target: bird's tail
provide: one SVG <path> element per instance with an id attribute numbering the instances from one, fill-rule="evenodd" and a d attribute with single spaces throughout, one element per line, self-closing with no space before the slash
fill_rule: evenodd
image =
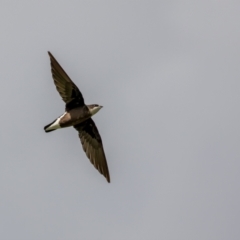
<path id="1" fill-rule="evenodd" d="M 50 132 L 55 130 L 59 128 L 60 127 L 58 123 L 58 119 L 55 119 L 54 121 L 44 127 L 45 132 Z"/>

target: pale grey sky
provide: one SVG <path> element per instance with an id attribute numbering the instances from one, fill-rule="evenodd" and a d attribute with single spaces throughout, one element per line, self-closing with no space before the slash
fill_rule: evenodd
<path id="1" fill-rule="evenodd" d="M 240 2 L 231 0 L 171 1 L 60 1 L 54 0 L 26 1 L 2 1 L 0 11 L 1 42 L 0 47 L 1 111 L 0 204 L 0 240 L 73 240 L 77 239 L 102 240 L 187 240 L 238 240 L 240 236 L 240 147 L 240 70 L 239 66 L 240 60 Z M 97 103 L 105 106 L 94 118 L 102 137 L 107 158 L 112 182 L 108 183 L 92 166 L 82 150 L 76 131 L 71 128 L 60 130 L 47 134 L 43 131 L 43 127 L 64 112 L 64 105 L 54 86 L 50 71 L 50 62 L 46 51 L 51 51 L 82 92 L 86 103 Z"/>

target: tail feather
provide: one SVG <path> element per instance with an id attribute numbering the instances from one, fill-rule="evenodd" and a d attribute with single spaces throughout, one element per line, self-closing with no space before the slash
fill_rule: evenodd
<path id="1" fill-rule="evenodd" d="M 56 130 L 57 129 L 50 130 L 46 130 L 44 126 L 44 129 L 46 133 Z"/>
<path id="2" fill-rule="evenodd" d="M 55 130 L 57 129 L 47 129 L 57 120 L 54 120 L 54 121 L 44 127 L 45 132 L 50 132 Z"/>

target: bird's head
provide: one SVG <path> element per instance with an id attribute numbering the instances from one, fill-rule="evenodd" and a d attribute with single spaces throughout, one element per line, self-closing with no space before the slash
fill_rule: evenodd
<path id="1" fill-rule="evenodd" d="M 91 116 L 92 116 L 98 112 L 103 106 L 101 106 L 97 104 L 90 104 L 92 105 L 87 105 L 88 108 L 91 114 Z"/>

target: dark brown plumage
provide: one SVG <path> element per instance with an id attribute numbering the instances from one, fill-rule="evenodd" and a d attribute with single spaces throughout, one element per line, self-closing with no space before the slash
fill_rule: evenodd
<path id="1" fill-rule="evenodd" d="M 89 119 L 79 124 L 74 126 L 74 128 L 78 131 L 80 140 L 81 140 L 82 145 L 83 149 L 90 160 L 91 162 L 99 172 L 105 176 L 108 182 L 110 182 L 110 177 L 107 164 L 105 155 L 102 143 L 101 137 L 95 124 L 91 117 Z"/>
<path id="2" fill-rule="evenodd" d="M 101 106 L 95 104 L 91 105 L 85 105 L 83 97 L 77 86 L 73 82 L 57 61 L 49 51 L 48 53 L 50 57 L 51 65 L 51 69 L 52 75 L 56 88 L 63 100 L 66 104 L 66 112 L 60 117 L 50 124 L 49 124 L 44 128 L 46 132 L 50 132 L 59 128 L 72 126 L 78 131 L 82 146 L 87 156 L 98 171 L 103 175 L 104 175 L 108 182 L 110 182 L 110 177 L 107 163 L 104 151 L 101 137 L 95 124 L 91 117 L 94 114 L 101 108 Z M 97 108 L 96 112 L 90 110 L 96 108 Z"/>
<path id="3" fill-rule="evenodd" d="M 84 99 L 81 93 L 78 88 L 73 82 L 54 57 L 49 51 L 48 53 L 50 57 L 52 75 L 56 88 L 63 100 L 66 104 L 66 110 L 69 110 L 78 106 L 84 106 Z"/>

